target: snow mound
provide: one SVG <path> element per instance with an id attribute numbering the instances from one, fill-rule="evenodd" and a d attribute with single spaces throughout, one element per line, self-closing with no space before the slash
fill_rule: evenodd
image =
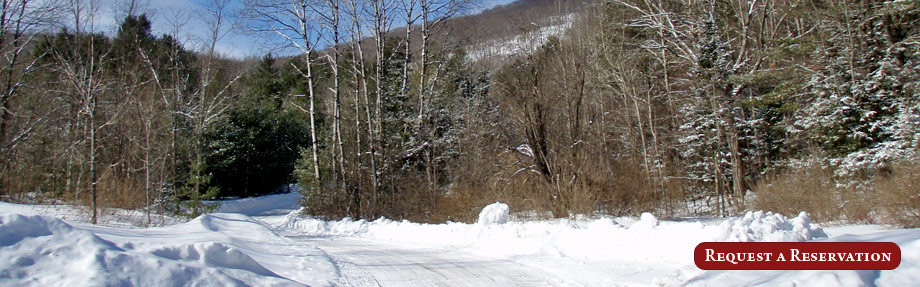
<path id="1" fill-rule="evenodd" d="M 498 202 L 487 205 L 479 215 L 478 224 L 482 225 L 503 224 L 508 221 L 509 211 L 509 206 L 506 204 Z"/>
<path id="2" fill-rule="evenodd" d="M 16 214 L 1 214 L 0 219 L 0 285 L 5 286 L 241 286 L 255 284 L 269 286 L 301 285 L 295 282 L 279 277 L 240 252 L 218 244 L 199 244 L 188 250 L 183 259 L 182 252 L 169 253 L 164 251 L 159 254 L 135 248 L 134 244 L 119 245 L 101 238 L 93 233 L 75 228 L 57 218 L 42 216 L 27 216 Z M 199 260 L 187 260 L 196 256 Z"/>
<path id="3" fill-rule="evenodd" d="M 632 224 L 629 228 L 632 230 L 644 231 L 648 231 L 656 227 L 659 223 L 658 219 L 652 214 L 648 212 L 643 212 L 638 221 Z"/>
<path id="4" fill-rule="evenodd" d="M 812 224 L 809 216 L 805 212 L 801 212 L 797 217 L 790 219 L 782 215 L 769 212 L 758 211 L 754 212 L 749 211 L 741 218 L 731 218 L 722 223 L 721 228 L 722 232 L 717 241 L 744 242 L 788 242 L 805 241 L 820 238 L 825 238 L 829 236 L 816 224 Z"/>

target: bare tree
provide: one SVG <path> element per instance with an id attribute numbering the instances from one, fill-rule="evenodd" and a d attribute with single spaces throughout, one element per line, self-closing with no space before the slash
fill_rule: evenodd
<path id="1" fill-rule="evenodd" d="M 332 129 L 333 153 L 333 184 L 337 185 L 341 184 L 344 189 L 346 181 L 345 176 L 345 162 L 341 131 L 341 95 L 342 93 L 340 83 L 341 78 L 339 68 L 340 50 L 339 46 L 342 40 L 340 28 L 341 16 L 341 0 L 326 0 L 326 5 L 327 13 L 321 13 L 325 25 L 331 33 L 332 39 L 330 48 L 331 52 L 324 55 L 329 62 L 330 69 L 333 75 L 333 86 L 331 90 L 333 94 L 333 125 Z M 339 188 L 335 188 L 337 193 Z"/>
<path id="2" fill-rule="evenodd" d="M 410 69 L 412 57 L 411 48 L 411 41 L 412 33 L 415 29 L 414 24 L 421 16 L 414 13 L 418 2 L 418 0 L 401 0 L 404 15 L 406 32 L 404 42 L 404 59 L 403 72 L 400 90 L 400 92 L 404 98 L 409 91 L 410 87 L 409 88 Z"/>
<path id="3" fill-rule="evenodd" d="M 59 1 L 3 0 L 0 4 L 0 63 L 2 79 L 2 91 L 0 91 L 0 195 L 5 191 L 6 175 L 9 169 L 9 161 L 19 144 L 29 137 L 37 124 L 43 121 L 44 117 L 40 115 L 18 110 L 13 104 L 22 89 L 26 84 L 25 79 L 37 70 L 36 60 L 41 57 L 33 57 L 31 61 L 23 61 L 35 37 L 46 28 L 51 26 L 57 21 L 63 7 Z"/>
<path id="4" fill-rule="evenodd" d="M 371 0 L 370 3 L 372 5 L 373 35 L 375 46 L 375 72 L 374 76 L 375 88 L 375 95 L 374 114 L 375 122 L 372 137 L 377 144 L 377 148 L 380 148 L 381 140 L 382 122 L 382 107 L 384 92 L 383 86 L 385 70 L 389 61 L 385 53 L 386 47 L 386 34 L 388 33 L 395 18 L 390 12 L 394 12 L 395 4 L 395 0 Z M 374 174 L 375 187 L 372 191 L 371 200 L 371 211 L 375 213 L 379 211 L 379 175 Z M 370 152 L 374 154 L 377 152 L 373 147 Z M 386 160 L 383 166 L 388 166 Z"/>

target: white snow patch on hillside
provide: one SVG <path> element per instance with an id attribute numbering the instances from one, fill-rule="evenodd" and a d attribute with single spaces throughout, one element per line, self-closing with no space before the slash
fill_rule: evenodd
<path id="1" fill-rule="evenodd" d="M 536 26 L 535 30 L 512 36 L 488 40 L 482 43 L 474 44 L 469 48 L 467 56 L 473 61 L 477 61 L 497 57 L 505 57 L 513 55 L 530 54 L 534 52 L 548 41 L 551 36 L 560 36 L 574 24 L 575 14 L 566 14 L 568 15 L 550 17 L 550 19 L 544 24 L 531 23 L 531 25 Z"/>
<path id="2" fill-rule="evenodd" d="M 505 224 L 508 220 L 510 207 L 506 204 L 497 202 L 488 205 L 484 208 L 479 215 L 478 224 L 482 225 Z"/>

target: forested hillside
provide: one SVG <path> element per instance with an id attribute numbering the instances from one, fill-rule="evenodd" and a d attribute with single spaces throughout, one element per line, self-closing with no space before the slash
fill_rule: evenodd
<path id="1" fill-rule="evenodd" d="M 474 220 L 482 206 L 495 201 L 507 202 L 519 216 L 567 217 L 579 214 L 638 214 L 647 210 L 661 216 L 732 215 L 749 208 L 793 214 L 806 210 L 817 220 L 920 225 L 920 5 L 920 1 L 726 0 L 671 0 L 522 1 L 469 15 L 481 3 L 470 0 L 297 0 L 248 1 L 212 0 L 198 14 L 211 31 L 195 48 L 180 41 L 181 21 L 170 23 L 166 34 L 155 35 L 148 15 L 128 8 L 114 31 L 99 31 L 93 0 L 43 1 L 4 1 L 0 28 L 0 105 L 0 200 L 21 202 L 60 201 L 86 206 L 93 215 L 109 207 L 195 215 L 210 210 L 203 200 L 219 197 L 260 195 L 300 186 L 306 213 L 327 218 L 389 218 L 433 222 Z M 227 59 L 215 50 L 229 24 L 288 49 L 256 59 Z"/>

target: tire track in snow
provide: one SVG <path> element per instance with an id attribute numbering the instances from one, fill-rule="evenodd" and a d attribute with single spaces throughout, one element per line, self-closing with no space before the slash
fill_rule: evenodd
<path id="1" fill-rule="evenodd" d="M 520 264 L 510 261 L 478 257 L 468 254 L 455 251 L 414 247 L 342 237 L 317 237 L 296 235 L 289 238 L 310 243 L 325 252 L 336 261 L 342 277 L 340 281 L 341 285 L 358 287 L 369 286 L 542 286 L 551 286 L 560 285 L 557 281 L 541 272 L 524 268 Z"/>

